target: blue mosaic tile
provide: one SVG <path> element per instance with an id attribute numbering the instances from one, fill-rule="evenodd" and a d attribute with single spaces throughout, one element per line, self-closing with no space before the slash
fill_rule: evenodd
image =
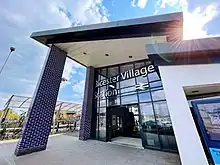
<path id="1" fill-rule="evenodd" d="M 94 77 L 95 71 L 93 67 L 89 67 L 87 68 L 86 79 L 84 92 L 84 96 L 82 108 L 81 122 L 80 124 L 79 139 L 82 140 L 86 140 L 90 138 L 91 136 L 91 128 L 92 116 L 92 112 L 93 104 L 92 106 L 93 95 L 93 91 L 94 89 L 92 88 L 90 88 L 94 86 Z"/>
<path id="2" fill-rule="evenodd" d="M 46 149 L 47 141 L 48 141 L 48 137 L 50 133 L 51 126 L 58 93 L 61 81 L 63 71 L 66 58 L 66 53 L 54 46 L 52 46 L 50 52 L 47 57 L 43 68 L 42 73 L 40 78 L 31 104 L 29 108 L 28 112 L 22 131 L 22 135 L 17 144 L 15 152 L 17 156 L 41 150 Z"/>

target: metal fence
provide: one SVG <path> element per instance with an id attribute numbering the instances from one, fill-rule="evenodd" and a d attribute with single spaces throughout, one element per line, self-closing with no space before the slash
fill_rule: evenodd
<path id="1" fill-rule="evenodd" d="M 32 100 L 33 99 L 29 97 L 12 95 L 7 101 L 3 110 L 0 110 L 0 140 L 14 139 L 18 139 L 20 136 L 27 112 Z M 54 113 L 53 121 L 51 127 L 51 134 L 65 133 L 70 132 L 78 131 L 80 124 L 80 117 L 82 108 L 81 104 L 68 102 L 61 101 L 57 101 Z"/>

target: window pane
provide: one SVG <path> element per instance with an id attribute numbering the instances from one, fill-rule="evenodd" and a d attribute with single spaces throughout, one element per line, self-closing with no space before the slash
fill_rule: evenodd
<path id="1" fill-rule="evenodd" d="M 164 90 L 160 90 L 156 91 L 152 91 L 151 93 L 152 95 L 152 99 L 155 101 L 161 100 L 165 100 L 165 97 Z"/>
<path id="2" fill-rule="evenodd" d="M 137 97 L 137 96 L 135 93 L 134 95 L 130 95 L 124 96 L 121 97 L 121 104 L 126 104 L 137 103 L 138 102 Z"/>
<path id="3" fill-rule="evenodd" d="M 106 99 L 102 99 L 101 101 L 100 99 L 100 107 L 105 107 L 106 105 Z"/>
<path id="4" fill-rule="evenodd" d="M 116 67 L 112 67 L 108 68 L 108 77 L 111 77 L 119 75 L 119 73 L 118 66 L 114 66 Z"/>
<path id="5" fill-rule="evenodd" d="M 138 93 L 135 91 L 130 92 L 121 94 L 121 96 L 124 96 L 136 94 Z"/>
<path id="6" fill-rule="evenodd" d="M 119 82 L 115 82 L 117 83 L 112 83 L 108 85 L 107 86 L 108 89 L 111 90 L 115 89 L 119 89 Z"/>
<path id="7" fill-rule="evenodd" d="M 97 102 L 96 103 L 97 113 L 98 111 L 99 103 L 99 99 L 93 101 Z"/>
<path id="8" fill-rule="evenodd" d="M 102 113 L 106 113 L 106 107 L 102 107 L 102 109 L 101 107 L 99 113 L 101 114 Z"/>
<path id="9" fill-rule="evenodd" d="M 133 69 L 133 64 L 126 64 L 121 66 L 120 67 L 120 72 L 123 73 L 129 70 Z"/>
<path id="10" fill-rule="evenodd" d="M 174 136 L 174 132 L 172 127 L 172 123 L 170 118 L 169 111 L 167 106 L 166 101 L 161 101 L 163 102 L 154 102 L 154 106 L 156 117 L 157 124 L 158 126 L 158 130 L 161 141 L 163 148 L 167 149 L 176 150 L 177 148 L 176 141 Z"/>
<path id="11" fill-rule="evenodd" d="M 100 138 L 99 137 L 98 133 L 99 135 L 99 122 L 98 124 L 99 119 L 98 121 L 99 116 L 97 114 L 96 119 L 96 139 Z"/>
<path id="12" fill-rule="evenodd" d="M 101 92 L 105 92 L 106 90 L 106 86 L 103 86 L 99 88 L 100 93 Z"/>
<path id="13" fill-rule="evenodd" d="M 140 105 L 140 109 L 142 116 L 142 122 L 144 123 L 149 121 L 154 122 L 155 122 L 155 120 L 153 110 L 152 103 L 140 103 L 142 104 L 138 104 Z"/>
<path id="14" fill-rule="evenodd" d="M 106 79 L 107 78 L 106 69 L 107 68 L 103 68 L 102 70 L 101 68 L 101 73 L 100 74 L 101 80 Z"/>
<path id="15" fill-rule="evenodd" d="M 106 117 L 105 113 L 100 113 L 99 118 L 99 139 L 105 141 L 106 139 Z"/>
<path id="16" fill-rule="evenodd" d="M 168 134 L 172 133 L 173 135 L 173 131 L 169 132 L 165 132 L 170 130 L 166 129 L 165 128 L 173 127 L 172 126 L 172 125 L 168 109 L 166 102 L 167 101 L 163 101 L 161 102 L 155 102 L 153 103 L 154 105 L 155 112 L 156 116 L 156 120 L 158 125 L 161 129 L 162 132 L 160 132 L 164 134 Z M 163 129 L 164 128 L 164 131 Z"/>
<path id="17" fill-rule="evenodd" d="M 139 77 L 136 77 L 137 84 L 143 83 L 147 83 L 148 81 L 146 75 L 145 77 L 141 76 L 137 76 Z"/>
<path id="18" fill-rule="evenodd" d="M 98 106 L 95 107 L 99 107 L 99 102 L 100 100 L 98 98 L 97 100 L 93 100 L 96 101 L 96 105 Z"/>
<path id="19" fill-rule="evenodd" d="M 121 93 L 125 93 L 135 91 L 136 93 L 136 90 L 135 86 L 131 86 L 133 87 L 129 87 L 121 89 Z"/>
<path id="20" fill-rule="evenodd" d="M 107 106 L 120 105 L 120 97 L 118 96 L 111 96 L 113 97 L 108 97 L 107 99 L 108 103 L 107 101 Z"/>
<path id="21" fill-rule="evenodd" d="M 146 102 L 151 101 L 151 97 L 149 92 L 142 92 L 144 93 L 140 93 L 138 94 L 139 98 L 139 101 L 142 102 Z"/>
<path id="22" fill-rule="evenodd" d="M 143 62 L 136 62 L 135 65 L 135 69 L 137 69 L 141 68 L 145 66 L 145 63 Z"/>
<path id="23" fill-rule="evenodd" d="M 149 73 L 148 75 L 149 81 L 153 81 L 160 80 L 159 76 L 158 76 L 157 72 L 152 72 L 154 73 Z"/>
<path id="24" fill-rule="evenodd" d="M 142 127 L 144 134 L 144 139 L 147 146 L 150 146 L 158 148 L 160 147 L 159 138 L 158 138 L 156 122 L 155 123 L 155 118 L 152 105 L 151 103 L 142 103 L 141 105 L 140 103 L 140 108 L 142 115 Z"/>
<path id="25" fill-rule="evenodd" d="M 151 88 L 158 87 L 162 86 L 162 82 L 161 81 L 158 81 L 150 83 L 150 86 Z"/>
<path id="26" fill-rule="evenodd" d="M 129 110 L 129 112 L 133 112 L 134 115 L 139 115 L 139 113 L 138 109 L 139 109 L 138 105 L 134 104 L 136 105 L 132 105 L 126 106 Z"/>
<path id="27" fill-rule="evenodd" d="M 132 79 L 123 80 L 125 81 L 120 81 L 120 88 L 122 88 L 130 86 L 135 86 L 135 78 L 130 78 Z"/>

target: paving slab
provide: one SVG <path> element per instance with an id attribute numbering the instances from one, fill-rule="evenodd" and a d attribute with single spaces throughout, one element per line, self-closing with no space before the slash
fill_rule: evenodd
<path id="1" fill-rule="evenodd" d="M 180 160 L 178 155 L 176 154 L 169 153 L 151 150 L 134 148 L 112 144 L 98 141 L 95 140 L 81 141 L 76 137 L 64 135 L 57 135 L 59 136 L 50 137 L 48 145 L 47 150 L 18 157 L 14 157 L 13 153 L 17 142 L 4 143 L 0 143 L 0 165 L 89 165 L 144 165 L 181 165 Z"/>

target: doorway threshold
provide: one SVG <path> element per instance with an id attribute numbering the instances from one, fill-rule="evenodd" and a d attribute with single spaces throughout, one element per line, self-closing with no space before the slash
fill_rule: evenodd
<path id="1" fill-rule="evenodd" d="M 143 145 L 142 147 L 142 142 L 141 138 L 124 137 L 123 137 L 115 137 L 117 138 L 113 138 L 112 137 L 111 142 L 107 142 L 109 143 L 123 146 L 135 148 L 144 149 Z"/>

